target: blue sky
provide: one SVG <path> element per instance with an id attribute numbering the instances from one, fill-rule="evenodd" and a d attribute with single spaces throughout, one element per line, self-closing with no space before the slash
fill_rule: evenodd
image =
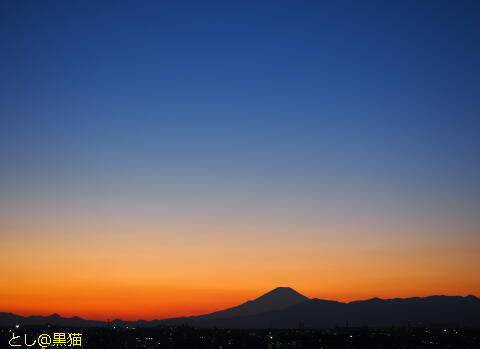
<path id="1" fill-rule="evenodd" d="M 215 173 L 262 180 L 315 185 L 323 181 L 357 183 L 368 186 L 392 186 L 400 191 L 407 187 L 433 188 L 461 201 L 478 194 L 479 104 L 478 100 L 479 46 L 478 3 L 465 1 L 347 2 L 148 2 L 119 4 L 104 2 L 6 2 L 2 3 L 1 46 L 3 61 L 1 68 L 3 178 L 16 177 L 18 172 L 31 173 L 30 184 L 35 185 L 35 173 L 39 172 L 55 181 L 55 177 L 77 176 L 87 169 L 95 176 L 96 171 L 136 171 L 185 176 L 190 183 L 198 176 L 215 177 Z"/>

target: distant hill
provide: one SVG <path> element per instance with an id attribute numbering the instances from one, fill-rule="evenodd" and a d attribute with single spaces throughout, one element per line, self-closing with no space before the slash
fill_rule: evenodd
<path id="1" fill-rule="evenodd" d="M 52 324 L 58 326 L 81 327 L 104 327 L 109 326 L 149 327 L 161 325 L 178 325 L 183 324 L 201 327 L 248 328 L 297 328 L 300 321 L 307 327 L 316 328 L 329 328 L 348 325 L 353 326 L 384 326 L 433 325 L 469 327 L 480 327 L 480 299 L 471 295 L 466 297 L 456 296 L 439 296 L 386 299 L 375 298 L 347 303 L 317 299 L 310 299 L 288 287 L 279 287 L 257 298 L 234 307 L 212 313 L 206 315 L 147 321 L 124 321 L 117 319 L 108 324 L 107 322 L 87 320 L 78 317 L 64 318 L 56 314 L 48 316 L 34 316 L 24 317 L 9 313 L 0 313 L 0 326 Z"/>
<path id="2" fill-rule="evenodd" d="M 213 321 L 201 319 L 193 324 L 202 327 L 257 328 L 292 328 L 297 326 L 300 320 L 308 327 L 321 328 L 330 328 L 338 326 L 367 326 L 403 326 L 423 324 L 428 325 L 462 326 L 475 327 L 480 327 L 480 300 L 474 296 L 464 297 L 433 296 L 424 298 L 390 299 L 386 300 L 378 299 L 345 303 L 315 299 L 280 310 L 262 313 L 254 316 L 240 317 Z"/>
<path id="3" fill-rule="evenodd" d="M 28 325 L 45 325 L 49 324 L 58 326 L 71 327 L 105 327 L 106 323 L 102 321 L 88 320 L 78 317 L 64 318 L 57 314 L 53 314 L 48 316 L 31 316 L 25 317 L 18 315 L 10 313 L 0 313 L 0 326 Z"/>

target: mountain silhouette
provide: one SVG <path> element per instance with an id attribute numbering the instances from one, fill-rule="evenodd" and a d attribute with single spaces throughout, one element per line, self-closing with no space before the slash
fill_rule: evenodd
<path id="1" fill-rule="evenodd" d="M 267 312 L 252 316 L 224 319 L 220 322 L 212 321 L 194 324 L 200 327 L 204 327 L 255 328 L 294 328 L 301 320 L 307 327 L 320 328 L 331 328 L 348 324 L 352 326 L 412 326 L 420 325 L 454 327 L 480 327 L 480 320 L 478 316 L 480 309 L 480 299 L 473 296 L 462 297 L 458 296 L 432 296 L 423 298 L 418 297 L 402 299 L 374 299 L 345 303 L 315 299 L 289 307 L 283 310 Z"/>
<path id="2" fill-rule="evenodd" d="M 315 298 L 310 299 L 288 287 L 279 287 L 253 300 L 248 301 L 237 306 L 205 315 L 147 321 L 143 320 L 135 321 L 125 321 L 117 319 L 110 323 L 83 319 L 78 317 L 64 318 L 55 313 L 49 316 L 31 316 L 25 317 L 9 313 L 0 313 L 0 326 L 27 325 L 41 325 L 50 324 L 58 326 L 79 327 L 99 327 L 114 326 L 147 327 L 162 325 L 179 325 L 183 324 L 199 327 L 248 328 L 296 328 L 300 321 L 307 327 L 316 328 L 331 328 L 348 324 L 352 326 L 426 326 L 439 325 L 447 327 L 480 327 L 480 299 L 472 295 L 464 297 L 460 296 L 439 296 L 385 299 L 376 298 L 346 303 Z"/>
<path id="3" fill-rule="evenodd" d="M 281 287 L 269 292 L 252 301 L 247 302 L 235 307 L 206 315 L 168 319 L 161 322 L 165 324 L 176 325 L 184 324 L 199 327 L 256 328 L 296 328 L 300 321 L 309 327 L 322 328 L 330 328 L 338 326 L 343 326 L 347 323 L 353 326 L 405 326 L 422 324 L 426 325 L 465 326 L 480 326 L 480 320 L 478 316 L 480 312 L 480 299 L 474 296 L 461 297 L 457 296 L 439 296 L 386 299 L 375 298 L 347 303 L 335 301 L 316 299 L 310 299 L 290 288 Z"/>
<path id="4" fill-rule="evenodd" d="M 245 316 L 254 315 L 269 311 L 285 309 L 290 306 L 310 300 L 308 298 L 289 287 L 278 287 L 273 290 L 253 300 L 250 300 L 240 305 L 234 307 L 197 317 L 200 319 L 209 319 L 230 318 L 238 316 Z"/>
<path id="5" fill-rule="evenodd" d="M 105 327 L 107 322 L 92 320 L 88 320 L 78 317 L 64 318 L 57 314 L 52 314 L 48 316 L 31 316 L 25 317 L 18 315 L 10 313 L 0 313 L 0 326 L 10 326 L 19 325 L 21 326 L 25 325 L 38 326 L 45 325 L 49 324 L 57 326 L 74 327 Z"/>

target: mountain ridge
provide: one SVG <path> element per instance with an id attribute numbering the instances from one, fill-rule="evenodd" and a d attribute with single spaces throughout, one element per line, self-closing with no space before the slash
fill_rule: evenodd
<path id="1" fill-rule="evenodd" d="M 202 315 L 162 319 L 127 321 L 116 319 L 111 322 L 95 320 L 89 320 L 76 316 L 65 318 L 56 313 L 46 316 L 35 315 L 27 316 L 22 316 L 11 313 L 0 313 L 0 326 L 12 326 L 16 324 L 27 325 L 39 325 L 50 324 L 58 326 L 83 327 L 105 327 L 109 326 L 150 327 L 161 325 L 189 325 L 199 327 L 264 328 L 289 328 L 296 327 L 300 321 L 310 327 L 329 327 L 342 326 L 347 322 L 360 326 L 374 326 L 407 325 L 413 323 L 436 323 L 440 322 L 462 326 L 480 326 L 480 321 L 477 316 L 480 312 L 480 299 L 473 295 L 457 296 L 436 295 L 425 297 L 416 297 L 383 299 L 375 297 L 369 299 L 344 302 L 314 298 L 309 298 L 289 287 L 278 287 L 254 299 L 233 307 Z"/>

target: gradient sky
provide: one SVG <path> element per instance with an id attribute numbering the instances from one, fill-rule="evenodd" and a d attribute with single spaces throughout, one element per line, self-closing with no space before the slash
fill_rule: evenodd
<path id="1" fill-rule="evenodd" d="M 99 319 L 146 319 L 198 314 L 238 304 L 278 286 L 291 286 L 307 296 L 346 301 L 374 297 L 428 296 L 433 294 L 480 295 L 480 85 L 480 3 L 476 1 L 178 1 L 127 2 L 5 0 L 0 3 L 0 310 L 27 315 L 56 313 Z"/>

